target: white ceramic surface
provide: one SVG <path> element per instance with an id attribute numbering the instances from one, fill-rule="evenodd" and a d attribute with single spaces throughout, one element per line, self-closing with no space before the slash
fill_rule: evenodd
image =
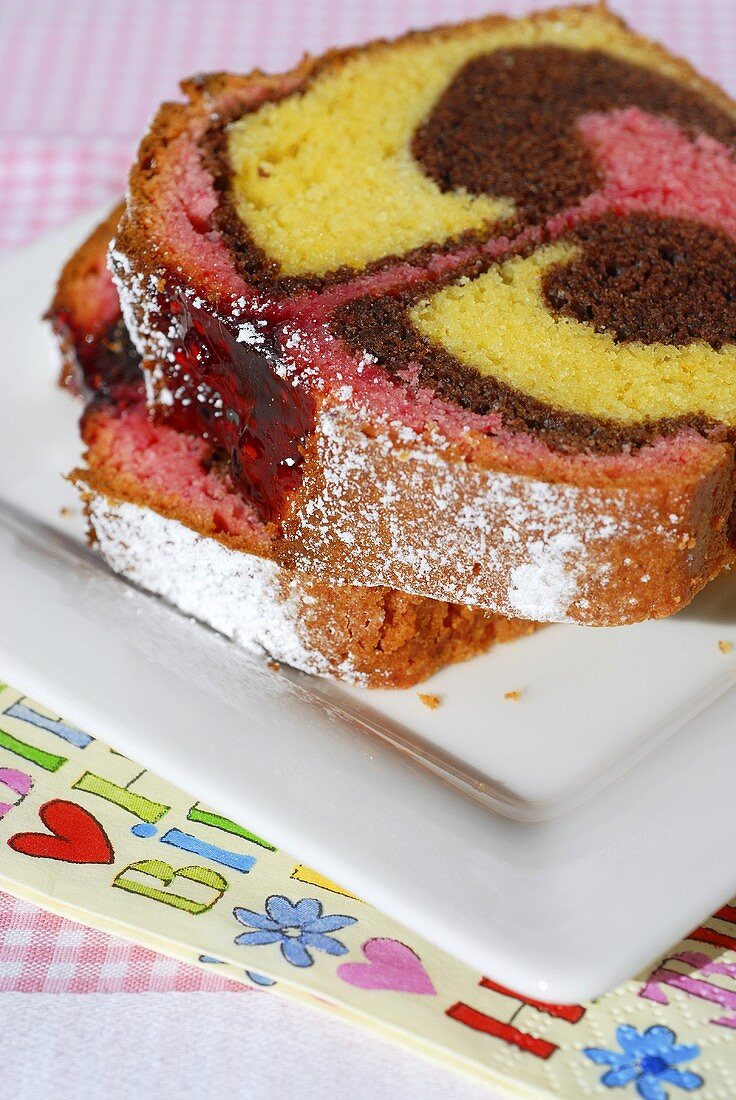
<path id="1" fill-rule="evenodd" d="M 39 320 L 61 262 L 94 221 L 86 217 L 0 267 L 0 322 L 4 399 L 0 413 L 0 497 L 46 529 L 5 517 L 0 524 L 0 675 L 129 755 L 272 839 L 475 967 L 529 995 L 560 1001 L 590 997 L 637 971 L 727 899 L 736 887 L 729 812 L 736 753 L 733 725 L 736 653 L 721 653 L 718 640 L 736 640 L 736 579 L 722 578 L 674 620 L 612 630 L 554 627 L 439 675 L 421 689 L 441 695 L 442 705 L 432 712 L 421 705 L 415 692 L 365 692 L 291 673 L 276 674 L 215 635 L 113 577 L 81 548 L 81 523 L 74 493 L 61 477 L 77 460 L 76 410 L 70 397 L 54 387 L 47 335 Z M 516 703 L 503 697 L 508 690 L 522 690 Z"/>

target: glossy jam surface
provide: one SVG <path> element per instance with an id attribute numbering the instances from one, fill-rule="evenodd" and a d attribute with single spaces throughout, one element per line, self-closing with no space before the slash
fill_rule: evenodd
<path id="1" fill-rule="evenodd" d="M 159 412 L 170 426 L 204 438 L 228 453 L 231 478 L 266 522 L 277 517 L 284 499 L 299 483 L 303 442 L 315 425 L 312 398 L 276 373 L 280 356 L 275 341 L 252 325 L 241 325 L 237 330 L 221 319 L 193 305 L 184 295 L 176 293 L 161 303 L 161 311 L 176 332 L 173 344 L 173 361 L 165 364 L 164 389 L 159 395 Z"/>
<path id="2" fill-rule="evenodd" d="M 60 311 L 51 318 L 56 331 L 62 333 L 69 350 L 69 360 L 73 370 L 73 377 L 68 381 L 73 389 L 86 399 L 99 398 L 113 401 L 117 404 L 124 404 L 135 395 L 143 395 L 143 377 L 140 357 L 133 345 L 120 315 L 101 331 L 94 333 L 83 330 L 74 324 L 70 314 Z"/>

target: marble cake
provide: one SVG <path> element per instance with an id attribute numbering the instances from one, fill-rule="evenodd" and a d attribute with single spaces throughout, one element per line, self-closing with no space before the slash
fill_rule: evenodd
<path id="1" fill-rule="evenodd" d="M 211 75 L 185 83 L 186 102 L 162 106 L 141 146 L 111 258 L 129 330 L 144 361 L 149 401 L 165 424 L 210 441 L 227 453 L 232 484 L 273 532 L 273 553 L 282 564 L 353 584 L 378 585 L 518 617 L 606 625 L 667 615 L 685 604 L 733 558 L 735 386 L 736 110 L 724 93 L 601 7 L 563 8 L 518 20 L 495 17 L 308 59 L 288 75 Z"/>

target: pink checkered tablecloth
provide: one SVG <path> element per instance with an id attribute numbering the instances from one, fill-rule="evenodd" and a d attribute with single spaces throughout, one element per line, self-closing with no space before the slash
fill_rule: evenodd
<path id="1" fill-rule="evenodd" d="M 292 65 L 305 48 L 312 51 L 373 36 L 392 35 L 409 27 L 483 13 L 492 7 L 515 13 L 550 4 L 492 0 L 207 0 L 2 0 L 0 22 L 0 75 L 3 107 L 0 113 L 0 251 L 17 248 L 78 213 L 122 194 L 127 166 L 145 122 L 161 99 L 176 95 L 177 78 L 195 71 L 226 68 L 244 71 L 257 65 L 274 70 Z M 211 973 L 177 963 L 0 895 L 0 992 L 93 992 L 222 991 L 242 988 Z M 736 71 L 732 63 L 736 10 L 734 0 L 618 0 L 617 8 L 639 28 L 687 56 L 704 71 L 736 93 Z"/>
<path id="2" fill-rule="evenodd" d="M 178 963 L 170 958 L 52 914 L 24 901 L 0 893 L 0 993 L 12 991 L 24 993 L 115 993 L 224 991 L 247 992 L 249 987 L 222 978 L 212 971 Z"/>

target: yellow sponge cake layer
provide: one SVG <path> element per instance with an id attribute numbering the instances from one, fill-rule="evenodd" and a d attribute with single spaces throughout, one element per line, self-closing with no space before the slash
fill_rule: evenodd
<path id="1" fill-rule="evenodd" d="M 628 423 L 702 413 L 730 425 L 736 425 L 736 345 L 726 344 L 717 350 L 700 340 L 681 346 L 666 343 L 618 342 L 612 334 L 596 331 L 590 324 L 551 312 L 542 292 L 543 277 L 558 265 L 569 264 L 580 251 L 566 243 L 545 247 L 526 258 L 513 258 L 474 279 L 465 279 L 416 304 L 410 312 L 414 326 L 433 344 L 449 352 L 462 363 L 557 409 Z"/>
<path id="2" fill-rule="evenodd" d="M 469 60 L 500 49 L 548 46 L 600 51 L 683 82 L 683 70 L 660 50 L 627 31 L 611 15 L 596 9 L 570 9 L 517 21 L 491 19 L 453 29 L 410 35 L 394 43 L 379 43 L 363 51 L 337 55 L 319 64 L 301 92 L 267 104 L 229 125 L 228 151 L 232 172 L 232 200 L 254 243 L 288 276 L 322 275 L 346 266 L 357 270 L 386 256 L 397 256 L 426 245 L 443 243 L 470 230 L 487 230 L 514 213 L 514 203 L 507 195 L 471 194 L 463 188 L 441 189 L 412 155 L 412 137 L 455 77 Z M 493 110 L 493 103 L 481 102 L 478 110 Z"/>

